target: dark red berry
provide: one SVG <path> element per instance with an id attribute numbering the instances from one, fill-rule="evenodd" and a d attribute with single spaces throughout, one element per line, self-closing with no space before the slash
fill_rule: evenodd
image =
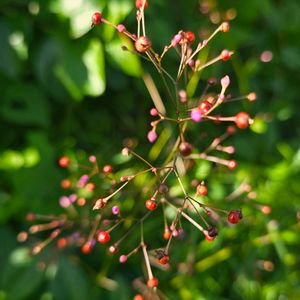
<path id="1" fill-rule="evenodd" d="M 218 231 L 216 227 L 212 226 L 207 230 L 207 235 L 212 238 L 214 238 L 218 235 Z"/>
<path id="2" fill-rule="evenodd" d="M 211 109 L 212 106 L 211 103 L 205 100 L 203 101 L 199 104 L 198 108 L 203 116 L 205 114 Z"/>
<path id="3" fill-rule="evenodd" d="M 182 156 L 187 156 L 191 154 L 193 148 L 191 144 L 186 142 L 182 142 L 181 144 L 180 142 L 179 148 L 179 152 L 180 152 Z"/>
<path id="4" fill-rule="evenodd" d="M 231 224 L 236 224 L 243 218 L 242 211 L 240 210 L 232 210 L 228 215 L 228 222 L 233 223 Z"/>
<path id="5" fill-rule="evenodd" d="M 150 279 L 148 279 L 147 284 L 148 287 L 153 288 L 157 286 L 158 284 L 158 279 L 154 277 Z"/>
<path id="6" fill-rule="evenodd" d="M 143 5 L 144 0 L 136 0 L 135 4 L 137 9 L 141 9 Z M 144 6 L 144 8 L 148 8 L 148 1 L 146 0 Z"/>
<path id="7" fill-rule="evenodd" d="M 185 33 L 185 37 L 190 44 L 192 44 L 195 40 L 195 34 L 193 32 L 189 31 Z"/>
<path id="8" fill-rule="evenodd" d="M 209 77 L 207 81 L 208 84 L 212 86 L 216 85 L 218 81 L 217 80 L 215 77 Z"/>
<path id="9" fill-rule="evenodd" d="M 151 46 L 151 44 L 152 44 L 150 39 L 149 38 L 145 36 L 142 36 L 136 40 L 134 46 L 135 44 L 135 48 L 137 51 L 142 53 L 147 51 Z"/>
<path id="10" fill-rule="evenodd" d="M 167 185 L 163 183 L 159 184 L 158 188 L 158 192 L 162 194 L 166 194 L 168 191 L 169 190 Z"/>
<path id="11" fill-rule="evenodd" d="M 101 22 L 102 14 L 99 12 L 95 12 L 92 17 L 92 24 L 95 25 L 99 25 Z"/>
<path id="12" fill-rule="evenodd" d="M 245 112 L 239 112 L 235 117 L 235 122 L 238 128 L 244 129 L 248 127 L 249 126 L 249 122 L 250 118 L 248 114 Z"/>
<path id="13" fill-rule="evenodd" d="M 107 243 L 110 239 L 110 234 L 106 231 L 100 231 L 98 234 L 97 239 L 99 243 Z"/>
<path id="14" fill-rule="evenodd" d="M 147 209 L 152 211 L 156 209 L 157 205 L 156 201 L 155 201 L 151 199 L 150 199 L 146 201 L 145 205 Z"/>
<path id="15" fill-rule="evenodd" d="M 169 256 L 162 250 L 156 250 L 157 257 L 157 261 L 161 264 L 164 265 L 168 263 L 169 261 Z"/>
<path id="16" fill-rule="evenodd" d="M 60 158 L 58 162 L 59 166 L 63 168 L 67 168 L 70 162 L 70 160 L 68 156 L 64 156 L 60 157 Z"/>

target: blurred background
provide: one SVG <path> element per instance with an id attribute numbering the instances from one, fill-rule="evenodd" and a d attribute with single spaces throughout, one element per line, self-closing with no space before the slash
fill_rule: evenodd
<path id="1" fill-rule="evenodd" d="M 117 168 L 123 168 L 119 155 L 124 143 L 129 139 L 143 155 L 160 152 L 160 144 L 152 147 L 147 141 L 146 135 L 150 128 L 149 109 L 154 105 L 141 78 L 145 69 L 151 73 L 160 88 L 153 67 L 145 65 L 138 57 L 120 49 L 129 43 L 112 29 L 101 25 L 91 31 L 91 16 L 96 9 L 102 11 L 105 17 L 116 24 L 123 22 L 130 31 L 135 31 L 135 15 L 134 0 L 47 0 L 39 1 L 17 0 L 0 0 L 0 7 L 0 227 L 0 299 L 72 299 L 131 299 L 136 292 L 132 285 L 132 279 L 143 276 L 141 261 L 135 258 L 120 266 L 117 258 L 107 254 L 104 248 L 84 257 L 77 249 L 58 251 L 45 250 L 41 256 L 33 257 L 27 255 L 30 244 L 19 244 L 16 238 L 20 231 L 28 229 L 26 213 L 59 214 L 64 211 L 58 204 L 58 199 L 63 193 L 60 183 L 67 173 L 58 167 L 57 160 L 63 154 L 83 159 L 92 154 L 96 155 L 100 165 L 111 163 Z M 229 33 L 218 36 L 206 51 L 207 56 L 214 57 L 224 48 L 233 50 L 235 54 L 230 62 L 216 64 L 201 74 L 201 80 L 213 76 L 220 78 L 226 74 L 231 76 L 230 92 L 234 95 L 244 95 L 254 90 L 257 94 L 257 102 L 237 102 L 228 109 L 232 112 L 247 110 L 255 120 L 251 128 L 240 132 L 229 141 L 236 147 L 235 157 L 240 165 L 231 182 L 221 177 L 216 180 L 206 175 L 212 192 L 211 197 L 220 207 L 243 207 L 245 218 L 239 226 L 221 229 L 220 235 L 214 243 L 207 243 L 194 229 L 187 235 L 184 250 L 179 243 L 174 245 L 174 263 L 169 271 L 155 270 L 160 282 L 159 287 L 167 299 L 300 299 L 300 202 L 300 116 L 299 112 L 300 78 L 300 6 L 298 0 L 269 0 L 229 1 L 207 0 L 166 1 L 150 0 L 147 12 L 147 32 L 155 48 L 161 50 L 179 30 L 192 30 L 200 37 L 213 30 L 221 21 L 230 20 L 231 29 Z M 245 178 L 252 189 L 250 198 L 243 194 L 234 201 L 223 201 L 226 195 L 241 184 Z M 147 232 L 150 245 L 156 242 L 156 225 L 149 225 Z M 178 60 L 171 53 L 166 63 L 172 71 Z M 188 175 L 190 180 L 196 176 L 197 169 Z M 134 206 L 134 199 L 128 199 L 129 207 Z M 193 135 L 198 134 L 195 126 Z"/>

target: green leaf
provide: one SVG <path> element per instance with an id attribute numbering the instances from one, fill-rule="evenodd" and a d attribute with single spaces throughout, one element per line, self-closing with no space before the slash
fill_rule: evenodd
<path id="1" fill-rule="evenodd" d="M 80 0 L 75 1 L 63 0 L 56 0 L 51 2 L 50 9 L 53 12 L 70 19 L 71 35 L 74 38 L 78 38 L 82 36 L 88 32 L 91 28 L 91 17 L 95 11 L 102 11 L 103 7 L 101 2 L 93 0 L 92 1 Z"/>
<path id="2" fill-rule="evenodd" d="M 4 119 L 10 122 L 17 123 L 15 124 L 29 125 L 48 126 L 49 122 L 49 113 L 48 104 L 46 99 L 42 91 L 35 86 L 30 84 L 22 84 L 18 83 L 8 87 L 2 102 L 2 106 L 0 112 Z"/>
<path id="3" fill-rule="evenodd" d="M 56 276 L 52 284 L 52 289 L 55 300 L 63 300 L 68 299 L 77 300 L 88 299 L 88 284 L 86 278 L 81 270 L 74 262 L 70 261 L 67 257 L 61 256 L 59 260 Z"/>
<path id="4" fill-rule="evenodd" d="M 142 70 L 139 58 L 134 54 L 130 52 L 133 51 L 133 45 L 129 38 L 122 36 L 122 38 L 118 38 L 107 44 L 106 49 L 106 50 L 114 63 L 125 73 L 129 75 L 137 77 L 141 76 L 142 72 Z M 125 47 L 131 51 L 128 51 L 129 50 L 122 50 L 122 46 L 126 46 Z"/>
<path id="5" fill-rule="evenodd" d="M 88 48 L 83 54 L 83 61 L 86 67 L 88 72 L 86 81 L 84 85 L 84 91 L 86 95 L 93 96 L 98 96 L 104 93 L 106 84 L 105 81 L 104 55 L 102 45 L 99 40 L 93 39 L 89 44 Z"/>

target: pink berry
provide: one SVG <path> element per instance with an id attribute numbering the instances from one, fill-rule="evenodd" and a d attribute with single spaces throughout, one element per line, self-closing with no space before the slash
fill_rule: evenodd
<path id="1" fill-rule="evenodd" d="M 199 108 L 196 108 L 192 110 L 191 113 L 191 117 L 192 121 L 196 122 L 197 123 L 201 121 L 202 117 L 202 116 L 201 112 Z"/>
<path id="2" fill-rule="evenodd" d="M 151 143 L 155 142 L 156 138 L 157 140 L 157 135 L 155 131 L 154 130 L 150 130 L 152 131 L 149 131 L 147 137 L 149 142 Z"/>
<path id="3" fill-rule="evenodd" d="M 119 259 L 120 264 L 121 263 L 125 263 L 127 260 L 127 256 L 125 255 L 121 255 Z"/>
<path id="4" fill-rule="evenodd" d="M 228 75 L 224 76 L 221 80 L 222 89 L 223 88 L 227 88 L 228 87 L 230 83 L 230 79 Z"/>
<path id="5" fill-rule="evenodd" d="M 180 42 L 182 38 L 181 34 L 177 34 L 173 37 L 172 41 L 172 45 L 173 47 L 179 43 L 180 43 Z"/>
<path id="6" fill-rule="evenodd" d="M 150 111 L 150 115 L 153 116 L 157 116 L 158 114 L 158 112 L 156 108 L 152 108 Z"/>
<path id="7" fill-rule="evenodd" d="M 112 209 L 112 214 L 117 215 L 119 214 L 120 210 L 118 206 L 113 206 Z"/>
<path id="8" fill-rule="evenodd" d="M 117 27 L 118 32 L 124 32 L 126 29 L 126 27 L 122 24 L 118 24 Z"/>

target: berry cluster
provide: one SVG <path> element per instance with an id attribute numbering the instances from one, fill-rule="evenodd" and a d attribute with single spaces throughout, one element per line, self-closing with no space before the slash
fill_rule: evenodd
<path id="1" fill-rule="evenodd" d="M 96 244 L 108 244 L 108 253 L 113 254 L 119 253 L 122 242 L 130 238 L 132 231 L 138 227 L 140 228 L 140 239 L 135 247 L 128 253 L 119 255 L 119 262 L 123 264 L 133 255 L 140 251 L 143 255 L 147 271 L 145 284 L 139 289 L 141 293 L 136 295 L 134 299 L 143 299 L 142 293 L 156 293 L 159 281 L 153 274 L 152 267 L 158 265 L 167 269 L 172 262 L 171 245 L 176 238 L 183 238 L 185 234 L 184 226 L 187 221 L 198 229 L 207 241 L 214 241 L 218 234 L 218 224 L 238 224 L 244 216 L 240 208 L 229 210 L 218 208 L 209 203 L 210 186 L 201 178 L 195 178 L 188 187 L 182 179 L 198 160 L 206 161 L 226 172 L 234 170 L 237 166 L 236 160 L 226 157 L 234 154 L 235 148 L 231 145 L 225 145 L 224 141 L 236 132 L 237 128 L 245 129 L 253 122 L 248 113 L 242 111 L 232 116 L 225 116 L 214 113 L 220 106 L 236 100 L 246 99 L 250 102 L 256 100 L 256 94 L 252 92 L 245 96 L 236 98 L 226 94 L 231 78 L 227 75 L 218 80 L 212 77 L 208 79 L 201 94 L 195 95 L 187 90 L 188 81 L 194 75 L 215 63 L 229 60 L 234 52 L 224 49 L 215 57 L 205 62 L 199 61 L 199 54 L 218 33 L 226 33 L 230 30 L 228 22 L 221 23 L 211 35 L 201 41 L 195 42 L 199 39 L 193 32 L 180 30 L 170 40 L 161 53 L 154 50 L 151 40 L 146 33 L 145 16 L 144 12 L 149 6 L 148 0 L 136 0 L 137 32 L 130 33 L 123 24 L 113 24 L 104 18 L 101 12 L 95 12 L 92 17 L 92 26 L 107 25 L 132 40 L 133 52 L 151 62 L 160 76 L 170 100 L 172 108 L 167 108 L 149 74 L 143 78 L 155 105 L 150 111 L 150 116 L 155 119 L 150 122 L 151 128 L 147 134 L 148 142 L 155 143 L 159 138 L 159 127 L 163 127 L 165 123 L 173 127 L 173 137 L 169 142 L 167 154 L 160 165 L 155 165 L 140 155 L 131 147 L 125 147 L 122 151 L 122 155 L 134 157 L 145 165 L 145 168 L 129 174 L 122 174 L 108 163 L 101 168 L 95 156 L 90 156 L 88 165 L 83 167 L 74 158 L 64 155 L 58 161 L 59 166 L 70 170 L 72 176 L 63 180 L 60 185 L 67 193 L 59 199 L 60 206 L 66 210 L 64 214 L 57 216 L 45 216 L 30 214 L 26 217 L 28 221 L 41 220 L 45 222 L 32 225 L 29 229 L 30 235 L 51 229 L 50 237 L 34 246 L 32 251 L 35 255 L 55 239 L 59 250 L 69 246 L 78 246 L 84 254 L 91 253 Z M 124 213 L 120 204 L 116 199 L 121 196 L 135 179 L 148 175 L 150 189 L 138 196 L 144 198 L 140 210 L 142 215 L 133 220 L 132 215 Z M 231 122 L 223 134 L 213 138 L 205 147 L 201 147 L 195 142 L 190 142 L 188 133 L 191 126 L 200 126 L 206 121 L 213 121 L 216 125 Z M 166 243 L 162 248 L 149 250 L 151 244 L 144 235 L 144 226 L 157 211 L 161 212 L 163 224 L 162 236 Z M 168 52 L 173 50 L 177 53 L 179 62 L 176 74 L 171 74 L 165 69 L 163 62 Z M 239 188 L 227 197 L 232 200 L 243 192 L 250 193 L 249 186 L 243 182 Z M 115 230 L 129 220 L 131 224 L 120 237 Z M 173 183 L 180 189 L 180 196 L 171 193 L 170 188 Z M 19 237 L 20 242 L 26 240 L 28 233 L 22 232 Z M 171 209 L 174 213 L 171 218 L 167 213 Z M 99 197 L 106 190 L 108 195 Z M 91 216 L 91 209 L 97 214 Z"/>

